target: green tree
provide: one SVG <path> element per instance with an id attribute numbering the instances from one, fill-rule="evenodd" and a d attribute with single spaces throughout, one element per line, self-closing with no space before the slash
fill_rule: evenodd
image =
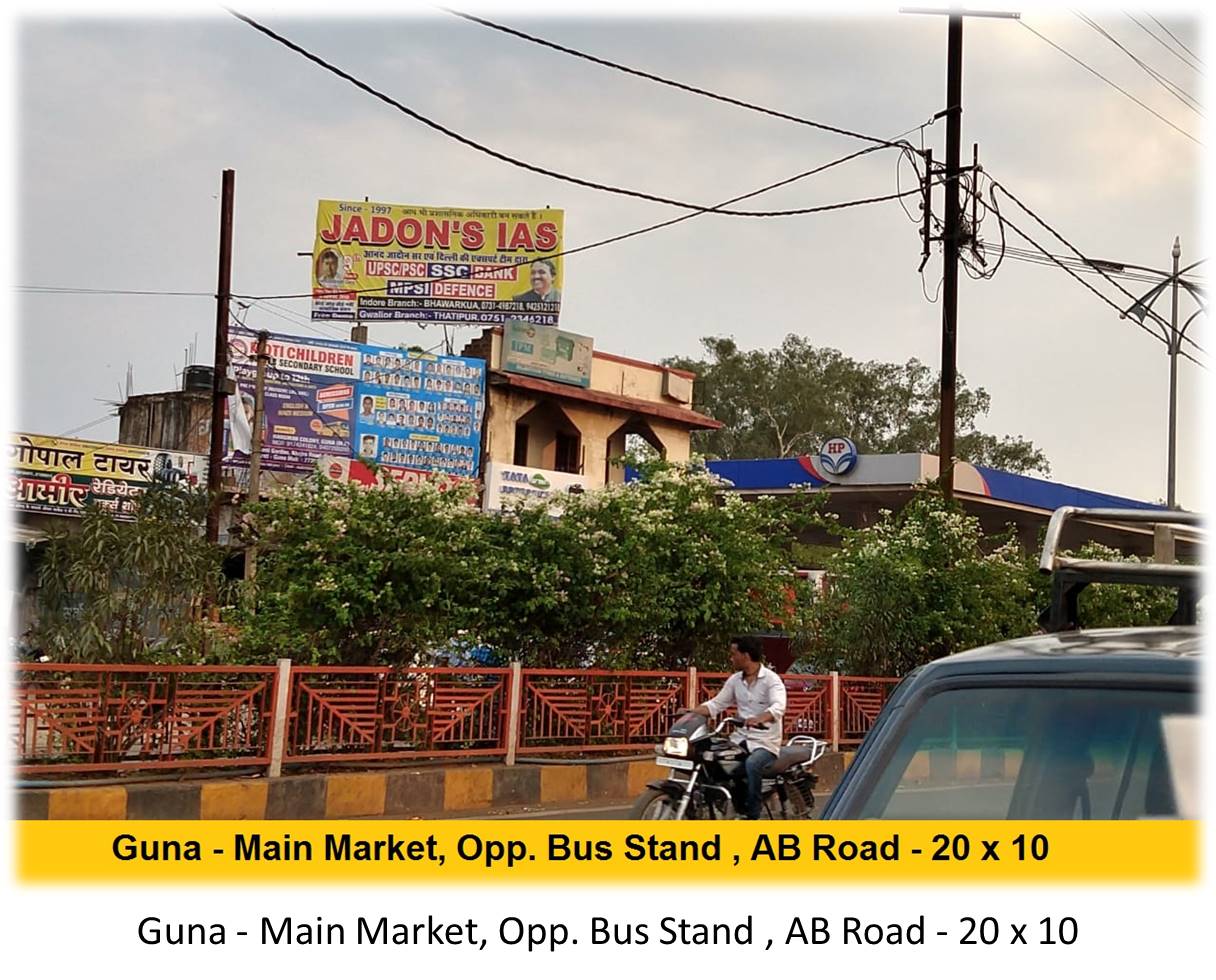
<path id="1" fill-rule="evenodd" d="M 214 597 L 222 602 L 226 593 L 222 572 L 223 550 L 206 542 L 200 530 L 206 514 L 206 493 L 179 487 L 153 486 L 139 496 L 132 521 L 120 521 L 94 504 L 80 518 L 50 534 L 39 570 L 33 645 L 56 662 L 109 663 L 152 662 L 198 662 L 227 659 L 229 647 L 200 616 L 203 603 Z"/>
<path id="2" fill-rule="evenodd" d="M 741 350 L 732 338 L 704 337 L 705 359 L 670 358 L 666 364 L 695 372 L 694 407 L 724 423 L 720 430 L 695 434 L 697 449 L 710 457 L 733 458 L 784 456 L 814 452 L 830 435 L 848 435 L 865 453 L 937 452 L 939 419 L 939 383 L 937 374 L 915 358 L 901 364 L 873 361 L 861 363 L 831 348 L 817 347 L 791 334 L 775 350 Z M 957 456 L 967 461 L 1021 473 L 1050 473 L 1044 453 L 1019 436 L 996 436 L 979 431 L 975 426 L 990 410 L 991 398 L 983 388 L 971 389 L 960 375 L 956 394 Z"/>

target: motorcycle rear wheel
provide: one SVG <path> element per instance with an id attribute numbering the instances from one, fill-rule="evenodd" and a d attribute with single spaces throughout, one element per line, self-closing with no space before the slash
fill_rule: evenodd
<path id="1" fill-rule="evenodd" d="M 775 808 L 772 815 L 777 818 L 801 820 L 810 818 L 813 803 L 809 802 L 801 789 L 793 783 L 787 783 L 785 787 L 787 798 L 783 814 L 780 801 L 775 795 L 771 798 Z"/>

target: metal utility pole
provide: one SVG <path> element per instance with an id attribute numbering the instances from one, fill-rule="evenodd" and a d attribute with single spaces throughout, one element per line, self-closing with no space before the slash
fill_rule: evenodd
<path id="1" fill-rule="evenodd" d="M 953 498 L 953 469 L 955 441 L 958 272 L 960 227 L 959 174 L 961 146 L 963 16 L 953 11 L 948 18 L 945 214 L 943 234 L 944 252 L 941 375 L 939 435 L 939 475 L 943 496 L 948 500 Z"/>
<path id="2" fill-rule="evenodd" d="M 1180 237 L 1176 237 L 1172 249 L 1172 283 L 1171 324 L 1169 350 L 1170 364 L 1167 476 L 1167 508 L 1171 510 L 1176 509 L 1176 438 L 1177 416 L 1177 365 L 1181 344 L 1181 339 L 1178 328 L 1178 305 L 1180 245 Z"/>
<path id="3" fill-rule="evenodd" d="M 1018 19 L 1021 15 L 1012 12 L 949 10 L 918 8 L 901 8 L 901 13 L 948 15 L 947 84 L 946 104 L 945 213 L 942 239 L 944 248 L 942 338 L 939 435 L 939 476 L 943 497 L 953 499 L 956 414 L 957 360 L 957 313 L 959 250 L 961 234 L 961 210 L 959 197 L 961 141 L 963 42 L 963 17 L 972 16 Z"/>
<path id="4" fill-rule="evenodd" d="M 358 317 L 358 299 L 356 299 L 356 320 L 351 329 L 350 338 L 352 342 L 363 344 L 368 343 L 368 329 L 367 324 L 363 323 Z M 369 204 L 369 197 L 365 195 L 364 202 Z"/>
<path id="5" fill-rule="evenodd" d="M 1187 332 L 1191 324 L 1198 316 L 1207 313 L 1203 289 L 1184 277 L 1186 273 L 1207 260 L 1201 259 L 1183 268 L 1179 268 L 1181 253 L 1180 238 L 1176 236 L 1172 249 L 1172 270 L 1169 274 L 1162 270 L 1134 264 L 1097 259 L 1087 260 L 1088 264 L 1098 269 L 1117 272 L 1136 270 L 1163 277 L 1161 281 L 1141 296 L 1127 309 L 1121 313 L 1121 318 L 1134 317 L 1143 325 L 1150 316 L 1161 332 L 1160 339 L 1165 339 L 1170 364 L 1168 417 L 1167 474 L 1167 507 L 1177 510 L 1176 491 L 1176 460 L 1178 361 Z M 1188 292 L 1199 308 L 1179 326 L 1179 287 Z M 1171 315 L 1168 323 L 1151 309 L 1169 286 L 1171 295 Z"/>
<path id="6" fill-rule="evenodd" d="M 225 401 L 229 393 L 228 364 L 228 324 L 231 281 L 232 240 L 235 171 L 226 168 L 222 174 L 219 256 L 217 288 L 216 327 L 208 479 L 207 486 L 209 498 L 206 526 L 206 539 L 213 544 L 218 543 L 223 446 Z"/>
<path id="7" fill-rule="evenodd" d="M 260 499 L 260 477 L 262 446 L 262 433 L 264 421 L 264 393 L 266 364 L 269 359 L 267 351 L 268 331 L 260 331 L 257 338 L 255 389 L 255 406 L 253 423 L 249 483 L 247 499 L 257 503 Z M 245 559 L 245 580 L 252 581 L 256 576 L 256 542 L 247 547 Z"/>

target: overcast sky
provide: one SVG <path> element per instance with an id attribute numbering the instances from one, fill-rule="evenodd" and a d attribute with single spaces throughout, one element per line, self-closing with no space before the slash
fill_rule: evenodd
<path id="1" fill-rule="evenodd" d="M 17 23 L 17 193 L 21 232 L 16 276 L 19 285 L 214 292 L 220 173 L 237 171 L 233 291 L 258 295 L 306 292 L 317 199 L 342 198 L 442 206 L 564 209 L 567 248 L 678 216 L 678 209 L 581 188 L 513 168 L 425 128 L 225 14 L 188 19 L 27 19 Z M 716 203 L 860 148 L 866 144 L 658 86 L 443 15 L 344 20 L 293 17 L 260 15 L 269 26 L 422 113 L 503 153 L 582 178 L 694 202 Z M 646 359 L 698 354 L 701 336 L 730 334 L 744 347 L 772 347 L 792 332 L 860 359 L 939 361 L 941 308 L 922 293 L 919 232 L 894 201 L 826 214 L 778 218 L 708 216 L 568 259 L 561 325 L 594 338 L 598 349 Z M 1167 268 L 1174 235 L 1181 235 L 1184 265 L 1201 257 L 1201 148 L 1011 20 L 969 19 L 965 31 L 963 141 L 979 143 L 982 165 L 1087 255 Z M 1164 497 L 1168 361 L 1164 348 L 1060 270 L 1007 259 L 993 281 L 960 281 L 959 372 L 993 396 L 986 431 L 1023 435 L 1045 450 L 1058 481 L 1151 500 Z M 533 8 L 497 8 L 494 19 L 601 57 L 850 130 L 887 138 L 921 124 L 945 105 L 946 22 L 940 17 L 898 14 L 894 6 L 862 18 L 841 16 L 710 19 L 536 19 Z M 136 393 L 176 388 L 188 344 L 208 363 L 213 354 L 214 299 L 18 293 L 17 428 L 58 435 L 101 417 L 119 397 L 130 361 Z M 1030 25 L 1199 139 L 1202 120 L 1108 41 L 1072 14 L 1021 9 Z M 895 192 L 896 153 L 882 151 L 754 200 L 755 208 L 794 208 Z M 1179 499 L 1200 505 L 1200 370 L 1184 360 L 1180 370 Z M 1196 97 L 1204 80 L 1119 11 L 1092 16 L 1143 61 Z M 278 332 L 333 336 L 342 326 L 308 324 L 306 299 L 254 305 L 247 324 Z M 440 328 L 385 324 L 371 326 L 372 343 L 435 345 Z M 1199 24 L 1155 9 L 1157 18 L 1202 59 Z M 1004 214 L 1054 252 L 1067 250 L 1010 203 Z M 80 431 L 81 438 L 116 439 L 116 418 Z M 936 254 L 924 273 L 930 297 L 937 289 L 942 261 Z M 923 131 L 941 159 L 944 122 Z M 1103 281 L 1085 277 L 1119 304 L 1130 302 Z M 1202 316 L 1190 328 L 1205 347 L 1211 336 Z M 1174 45 L 1145 14 L 1132 14 Z M 994 218 L 981 234 L 997 239 Z"/>

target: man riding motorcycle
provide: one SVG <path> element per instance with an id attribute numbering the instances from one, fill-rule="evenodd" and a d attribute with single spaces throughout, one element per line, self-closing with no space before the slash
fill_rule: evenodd
<path id="1" fill-rule="evenodd" d="M 764 665 L 762 648 L 758 638 L 744 636 L 733 639 L 730 645 L 731 664 L 735 671 L 714 698 L 688 710 L 706 717 L 716 717 L 733 706 L 745 729 L 732 735 L 732 741 L 745 742 L 749 752 L 745 762 L 746 797 L 742 812 L 744 819 L 759 819 L 761 805 L 762 771 L 780 754 L 782 734 L 782 717 L 786 708 L 786 688 L 780 677 Z"/>

